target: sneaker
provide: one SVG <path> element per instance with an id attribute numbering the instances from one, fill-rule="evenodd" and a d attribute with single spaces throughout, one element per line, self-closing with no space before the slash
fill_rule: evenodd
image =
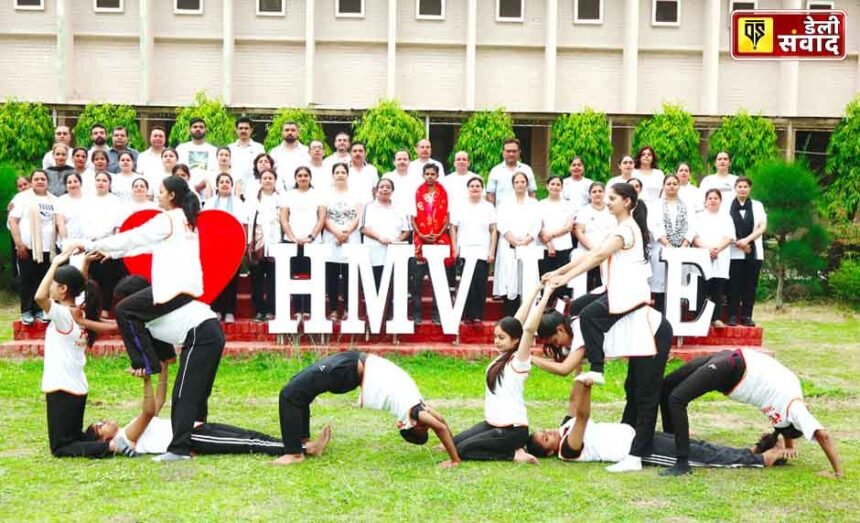
<path id="1" fill-rule="evenodd" d="M 737 318 L 734 316 L 729 316 L 727 322 L 726 322 L 728 326 L 732 327 L 737 326 Z"/>
<path id="2" fill-rule="evenodd" d="M 332 321 L 336 321 L 339 319 L 339 315 L 337 311 L 333 311 L 328 315 L 328 319 Z"/>
<path id="3" fill-rule="evenodd" d="M 21 323 L 26 326 L 32 325 L 34 323 L 35 319 L 34 315 L 29 311 L 22 313 L 21 319 Z"/>
<path id="4" fill-rule="evenodd" d="M 127 439 L 123 434 L 117 434 L 113 439 L 114 444 L 116 448 L 116 453 L 123 455 L 127 457 L 133 458 L 138 456 L 138 454 Z"/>
<path id="5" fill-rule="evenodd" d="M 683 464 L 679 462 L 673 466 L 665 469 L 659 472 L 659 475 L 665 477 L 674 477 L 693 474 L 693 472 L 690 466 L 686 463 Z"/>
<path id="6" fill-rule="evenodd" d="M 222 322 L 223 317 L 221 313 L 216 313 L 217 320 L 220 322 L 221 320 Z"/>
<path id="7" fill-rule="evenodd" d="M 715 320 L 712 324 L 713 327 L 719 329 L 726 328 L 726 324 L 720 320 Z"/>
<path id="8" fill-rule="evenodd" d="M 268 320 L 274 320 L 275 318 L 275 314 L 273 313 L 267 313 L 265 317 L 267 321 Z"/>
<path id="9" fill-rule="evenodd" d="M 265 322 L 266 320 L 266 315 L 263 313 L 257 313 L 254 318 L 254 321 L 257 322 Z"/>
<path id="10" fill-rule="evenodd" d="M 188 455 L 184 455 L 176 454 L 171 452 L 167 452 L 160 455 L 153 457 L 151 461 L 158 462 L 171 462 L 189 460 L 192 458 Z"/>
<path id="11" fill-rule="evenodd" d="M 227 324 L 231 324 L 235 323 L 235 318 L 234 314 L 230 313 L 227 313 L 224 318 L 224 322 Z"/>
<path id="12" fill-rule="evenodd" d="M 604 385 L 605 381 L 604 374 L 599 372 L 591 371 L 587 371 L 589 372 L 582 373 L 576 376 L 575 381 L 586 382 L 590 379 L 593 385 Z"/>
<path id="13" fill-rule="evenodd" d="M 748 318 L 743 318 L 741 322 L 742 325 L 748 327 L 755 327 L 756 325 L 754 321 L 751 318 L 747 317 Z"/>
<path id="14" fill-rule="evenodd" d="M 642 470 L 642 463 L 641 458 L 631 455 L 627 455 L 622 461 L 618 462 L 613 465 L 606 467 L 606 471 L 614 473 L 640 471 Z"/>
<path id="15" fill-rule="evenodd" d="M 41 323 L 47 323 L 51 321 L 46 317 L 44 311 L 40 310 L 36 312 L 35 316 L 35 320 Z"/>

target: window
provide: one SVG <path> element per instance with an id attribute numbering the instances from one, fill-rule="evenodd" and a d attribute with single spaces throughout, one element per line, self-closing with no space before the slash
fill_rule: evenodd
<path id="1" fill-rule="evenodd" d="M 94 0 L 94 12 L 115 13 L 122 13 L 124 9 L 123 0 Z"/>
<path id="2" fill-rule="evenodd" d="M 336 6 L 336 17 L 343 17 L 364 18 L 364 0 L 335 0 Z"/>
<path id="3" fill-rule="evenodd" d="M 174 0 L 174 14 L 203 14 L 203 0 Z"/>
<path id="4" fill-rule="evenodd" d="M 574 0 L 574 23 L 583 24 L 603 24 L 603 0 Z"/>
<path id="5" fill-rule="evenodd" d="M 732 1 L 730 8 L 730 13 L 734 11 L 741 10 L 753 10 L 757 9 L 757 1 Z"/>
<path id="6" fill-rule="evenodd" d="M 16 10 L 45 10 L 44 0 L 15 0 L 14 6 Z"/>
<path id="7" fill-rule="evenodd" d="M 523 0 L 496 0 L 496 21 L 505 22 L 524 22 L 524 9 Z"/>
<path id="8" fill-rule="evenodd" d="M 657 26 L 680 26 L 680 0 L 653 0 L 652 7 L 652 25 Z"/>
<path id="9" fill-rule="evenodd" d="M 417 3 L 416 8 L 416 19 L 440 20 L 444 20 L 445 16 L 445 0 L 416 0 Z"/>
<path id="10" fill-rule="evenodd" d="M 834 1 L 817 1 L 807 0 L 807 9 L 812 10 L 830 10 L 834 9 Z"/>
<path id="11" fill-rule="evenodd" d="M 286 14 L 285 9 L 285 0 L 257 0 L 256 5 L 256 14 L 259 16 L 283 16 Z"/>

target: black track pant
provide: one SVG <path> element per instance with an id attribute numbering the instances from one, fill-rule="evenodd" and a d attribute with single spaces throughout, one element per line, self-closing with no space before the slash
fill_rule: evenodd
<path id="1" fill-rule="evenodd" d="M 22 313 L 28 312 L 35 313 L 40 310 L 34 299 L 35 293 L 48 270 L 51 264 L 50 252 L 43 252 L 43 261 L 37 264 L 33 259 L 33 251 L 28 249 L 28 257 L 24 260 L 16 257 L 18 269 L 20 276 L 19 294 L 20 302 L 20 309 Z"/>
<path id="2" fill-rule="evenodd" d="M 700 293 L 702 304 L 704 301 L 704 295 L 715 304 L 713 315 L 711 321 L 721 320 L 723 300 L 727 281 L 725 278 L 712 278 L 704 282 L 705 293 Z"/>
<path id="3" fill-rule="evenodd" d="M 114 290 L 119 281 L 129 273 L 121 259 L 104 259 L 99 263 L 91 264 L 90 269 L 90 277 L 98 283 L 101 290 L 102 306 L 103 310 L 111 310 L 113 305 L 114 297 Z"/>
<path id="4" fill-rule="evenodd" d="M 738 383 L 743 376 L 745 369 L 743 357 L 739 352 L 726 350 L 714 355 L 696 358 L 665 377 L 661 394 L 661 403 L 662 423 L 664 432 L 674 434 L 677 457 L 688 457 L 690 453 L 689 426 L 687 408 L 689 402 L 711 391 L 728 392 Z"/>
<path id="5" fill-rule="evenodd" d="M 525 447 L 528 442 L 528 427 L 496 427 L 482 421 L 454 437 L 454 442 L 461 459 L 466 460 L 491 461 L 508 461 L 513 460 L 516 450 Z"/>
<path id="6" fill-rule="evenodd" d="M 192 448 L 191 436 L 195 421 L 204 420 L 208 412 L 208 401 L 225 344 L 223 331 L 217 319 L 212 318 L 203 322 L 189 332 L 183 345 L 180 357 L 180 363 L 172 393 L 171 425 L 173 430 L 173 438 L 167 450 L 175 454 L 190 455 Z"/>
<path id="7" fill-rule="evenodd" d="M 221 314 L 235 314 L 237 299 L 239 276 L 239 272 L 237 268 L 237 272 L 224 289 L 212 303 L 211 306 L 212 310 Z"/>
<path id="8" fill-rule="evenodd" d="M 673 336 L 673 332 L 670 323 L 663 317 L 655 336 L 655 344 L 657 348 L 657 354 L 649 357 L 630 357 L 628 363 L 628 373 L 625 381 L 626 405 L 623 413 L 622 422 L 633 426 L 635 430 L 635 435 L 631 446 L 630 455 L 642 457 L 650 453 L 653 442 L 663 377 Z"/>
<path id="9" fill-rule="evenodd" d="M 762 264 L 762 260 L 732 259 L 730 265 L 730 273 L 728 287 L 728 316 L 733 317 L 739 317 L 743 319 L 752 319 L 759 276 Z"/>
<path id="10" fill-rule="evenodd" d="M 274 314 L 275 310 L 275 264 L 272 258 L 268 258 L 264 257 L 257 262 L 250 265 L 250 272 L 252 283 L 252 300 L 256 314 Z"/>
<path id="11" fill-rule="evenodd" d="M 63 391 L 55 391 L 46 394 L 48 432 L 50 449 L 53 456 L 58 457 L 105 457 L 110 455 L 107 442 L 95 441 L 85 441 L 85 436 L 82 430 L 87 395 L 76 395 Z"/>
<path id="12" fill-rule="evenodd" d="M 220 423 L 203 423 L 194 428 L 191 434 L 191 449 L 198 454 L 265 454 L 273 456 L 279 456 L 284 454 L 284 448 L 280 439 L 258 432 Z"/>
<path id="13" fill-rule="evenodd" d="M 764 462 L 761 454 L 753 454 L 749 448 L 734 448 L 713 444 L 705 441 L 693 440 L 689 442 L 688 460 L 690 465 L 696 467 L 725 467 L 729 468 L 752 467 L 764 468 Z M 673 467 L 677 461 L 674 437 L 670 434 L 659 432 L 655 434 L 652 453 L 642 457 L 643 463 L 660 466 Z"/>
<path id="14" fill-rule="evenodd" d="M 161 370 L 161 364 L 158 355 L 153 346 L 152 338 L 144 324 L 179 308 L 194 300 L 190 295 L 180 294 L 164 304 L 154 304 L 151 285 L 120 300 L 114 310 L 116 321 L 133 369 L 145 369 L 148 374 L 158 374 Z"/>
<path id="15" fill-rule="evenodd" d="M 299 454 L 303 452 L 303 442 L 310 437 L 310 405 L 318 395 L 327 392 L 338 394 L 350 392 L 361 385 L 358 370 L 358 362 L 364 359 L 363 353 L 350 351 L 336 354 L 325 358 L 307 367 L 294 376 L 281 390 L 279 397 L 279 415 L 284 449 L 284 454 Z"/>
<path id="16" fill-rule="evenodd" d="M 484 260 L 477 260 L 474 271 L 474 275 L 469 288 L 463 314 L 464 319 L 471 320 L 484 320 L 485 307 L 487 292 L 487 287 L 489 264 Z"/>
<path id="17" fill-rule="evenodd" d="M 607 294 L 603 293 L 598 295 L 586 294 L 574 300 L 571 309 L 580 310 L 580 324 L 585 346 L 586 356 L 590 364 L 590 370 L 603 373 L 605 358 L 603 347 L 605 335 L 616 322 L 627 314 L 611 314 L 609 311 Z"/>
<path id="18" fill-rule="evenodd" d="M 349 292 L 349 272 L 347 263 L 326 262 L 326 292 L 328 299 L 330 312 L 336 312 L 338 309 L 338 297 L 342 299 L 344 310 L 346 312 L 348 306 Z"/>

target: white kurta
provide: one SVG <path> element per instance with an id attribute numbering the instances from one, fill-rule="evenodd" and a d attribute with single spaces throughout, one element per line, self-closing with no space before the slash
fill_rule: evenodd
<path id="1" fill-rule="evenodd" d="M 523 274 L 522 268 L 516 257 L 516 253 L 504 236 L 508 231 L 516 238 L 522 238 L 528 235 L 536 239 L 542 224 L 536 199 L 526 197 L 522 203 L 517 203 L 515 197 L 498 208 L 498 222 L 499 238 L 495 266 L 493 289 L 493 294 L 497 296 L 503 295 L 512 300 L 523 294 L 523 287 L 536 283 L 528 281 L 526 286 L 522 280 Z"/>
<path id="2" fill-rule="evenodd" d="M 650 260 L 652 275 L 650 280 L 651 290 L 656 293 L 663 293 L 666 289 L 666 281 L 667 265 L 660 258 L 664 248 L 658 240 L 667 234 L 665 223 L 666 216 L 677 227 L 681 227 L 680 216 L 682 211 L 681 206 L 685 205 L 682 201 L 668 202 L 660 198 L 648 206 L 648 213 L 649 231 L 652 237 L 649 243 L 650 255 Z M 686 229 L 681 231 L 684 237 L 690 243 L 692 239 L 692 215 L 687 211 L 686 216 Z"/>
<path id="3" fill-rule="evenodd" d="M 693 227 L 693 236 L 699 238 L 706 248 L 715 247 L 727 238 L 733 241 L 736 240 L 734 224 L 728 215 L 719 211 L 715 213 L 706 211 L 697 215 Z M 726 246 L 712 262 L 712 269 L 715 278 L 728 278 L 730 265 L 730 247 Z"/>

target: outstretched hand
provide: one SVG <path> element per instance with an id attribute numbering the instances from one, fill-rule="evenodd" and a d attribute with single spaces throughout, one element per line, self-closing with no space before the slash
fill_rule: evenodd
<path id="1" fill-rule="evenodd" d="M 844 475 L 835 472 L 831 470 L 818 471 L 817 476 L 828 479 L 832 479 L 836 480 L 843 479 Z"/>
<path id="2" fill-rule="evenodd" d="M 450 469 L 455 468 L 461 463 L 450 460 L 447 460 L 440 463 L 439 462 L 439 467 L 445 469 Z"/>
<path id="3" fill-rule="evenodd" d="M 145 369 L 137 369 L 129 368 L 125 371 L 130 375 L 136 377 L 142 378 L 145 380 L 149 379 L 151 377 L 146 373 Z"/>

